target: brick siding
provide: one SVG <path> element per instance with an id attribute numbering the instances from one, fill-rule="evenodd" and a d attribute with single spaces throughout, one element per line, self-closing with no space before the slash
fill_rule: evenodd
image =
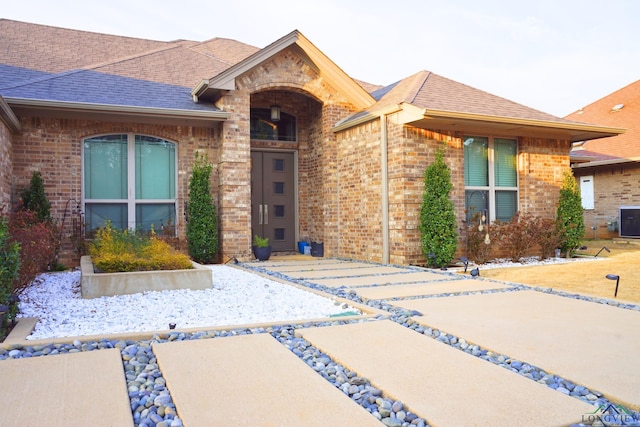
<path id="1" fill-rule="evenodd" d="M 71 225 L 71 213 L 82 199 L 82 139 L 102 134 L 121 133 L 138 133 L 162 138 L 177 143 L 178 163 L 177 224 L 180 233 L 184 236 L 184 206 L 188 193 L 188 183 L 196 150 L 207 154 L 212 163 L 218 165 L 219 131 L 215 129 L 190 127 L 147 125 L 80 120 L 31 117 L 21 116 L 22 134 L 14 136 L 13 151 L 13 164 L 14 178 L 12 187 L 15 199 L 19 190 L 28 186 L 33 172 L 40 171 L 44 180 L 46 195 L 51 203 L 52 217 L 64 227 L 63 251 L 60 261 L 69 265 L 77 265 L 79 259 L 69 238 L 73 232 Z M 212 188 L 217 188 L 217 174 L 212 173 Z"/>
<path id="2" fill-rule="evenodd" d="M 619 225 L 619 206 L 640 206 L 640 167 L 632 165 L 613 165 L 605 166 L 575 169 L 574 174 L 579 184 L 581 176 L 593 176 L 594 192 L 594 209 L 584 210 L 585 230 L 585 238 L 592 239 L 592 238 L 605 239 L 619 237 L 619 230 L 612 231 L 608 230 L 608 221 L 617 220 Z"/>

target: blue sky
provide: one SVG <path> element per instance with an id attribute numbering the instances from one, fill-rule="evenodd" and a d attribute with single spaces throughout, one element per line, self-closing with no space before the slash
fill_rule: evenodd
<path id="1" fill-rule="evenodd" d="M 261 48 L 296 29 L 300 31 L 352 77 L 373 83 L 387 85 L 422 70 L 427 70 L 540 110 L 562 117 L 640 79 L 640 1 L 632 0 L 517 0 L 403 0 L 324 0 L 318 3 L 299 0 L 242 0 L 238 1 L 190 0 L 83 0 L 20 0 L 7 2 L 0 8 L 0 18 L 4 18 L 76 29 L 160 40 L 188 39 L 201 41 L 216 37 L 232 38 Z"/>

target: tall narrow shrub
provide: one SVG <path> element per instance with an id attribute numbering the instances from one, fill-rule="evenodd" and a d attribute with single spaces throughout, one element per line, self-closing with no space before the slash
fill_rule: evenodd
<path id="1" fill-rule="evenodd" d="M 560 248 L 565 252 L 567 258 L 571 257 L 580 246 L 585 233 L 585 229 L 580 189 L 572 171 L 565 171 L 563 179 L 563 183 L 560 191 L 559 204 L 557 210 L 557 219 L 556 223 L 560 234 L 561 242 Z"/>
<path id="2" fill-rule="evenodd" d="M 456 251 L 458 238 L 454 208 L 449 196 L 453 186 L 451 182 L 451 174 L 449 168 L 444 161 L 444 149 L 439 149 L 436 153 L 434 162 L 426 168 L 424 175 L 424 191 L 420 214 L 421 247 L 423 255 L 427 260 L 429 266 L 438 267 L 445 266 L 451 262 Z"/>
<path id="3" fill-rule="evenodd" d="M 193 260 L 200 263 L 209 264 L 215 261 L 218 251 L 218 236 L 216 211 L 212 200 L 210 188 L 210 177 L 212 170 L 212 165 L 206 156 L 202 156 L 196 153 L 193 169 L 189 184 L 189 192 L 187 208 L 187 217 L 186 232 L 189 254 Z"/>
<path id="4" fill-rule="evenodd" d="M 22 209 L 36 212 L 39 220 L 42 221 L 47 221 L 51 220 L 50 212 L 51 206 L 46 196 L 44 188 L 44 183 L 40 172 L 34 172 L 31 178 L 29 187 L 22 191 L 21 196 L 23 204 Z"/>
<path id="5" fill-rule="evenodd" d="M 6 219 L 0 216 L 0 305 L 9 306 L 9 300 L 14 290 L 14 284 L 18 279 L 20 267 L 20 244 L 11 240 Z M 10 317 L 15 317 L 15 313 L 10 313 Z M 0 325 L 1 330 L 3 325 Z M 2 338 L 0 332 L 0 339 Z"/>

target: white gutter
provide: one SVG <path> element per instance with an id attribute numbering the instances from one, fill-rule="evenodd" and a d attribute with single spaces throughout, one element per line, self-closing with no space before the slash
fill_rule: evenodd
<path id="1" fill-rule="evenodd" d="M 592 161 L 572 164 L 572 168 L 582 168 L 602 166 L 613 165 L 628 163 L 635 163 L 640 162 L 640 157 L 632 157 L 628 158 L 620 158 L 604 160 L 596 161 Z"/>
<path id="2" fill-rule="evenodd" d="M 18 98 L 10 98 L 6 97 L 6 102 L 12 106 L 46 108 L 74 112 L 88 112 L 109 113 L 114 114 L 118 113 L 128 115 L 167 118 L 185 118 L 203 120 L 224 121 L 230 117 L 230 113 L 225 111 L 191 110 L 133 106 L 71 102 L 52 101 Z"/>
<path id="3" fill-rule="evenodd" d="M 6 102 L 2 96 L 0 96 L 0 118 L 9 128 L 13 132 L 18 132 L 21 130 L 21 126 L 19 120 Z"/>

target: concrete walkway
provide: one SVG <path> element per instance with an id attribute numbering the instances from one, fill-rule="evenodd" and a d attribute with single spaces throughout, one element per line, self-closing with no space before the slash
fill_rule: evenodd
<path id="1" fill-rule="evenodd" d="M 303 281 L 332 288 L 344 287 L 366 300 L 386 300 L 395 307 L 420 312 L 412 318 L 422 325 L 448 332 L 471 343 L 533 365 L 604 394 L 611 401 L 637 410 L 640 404 L 640 312 L 533 291 L 515 290 L 508 284 L 439 271 L 304 257 L 274 259 L 256 265 L 286 280 Z M 365 319 L 357 324 L 297 329 L 297 334 L 383 391 L 386 396 L 402 401 L 408 409 L 435 426 L 486 425 L 565 425 L 580 422 L 583 416 L 598 410 L 591 405 L 386 319 Z M 378 425 L 382 424 L 328 382 L 269 334 L 257 334 L 154 344 L 153 351 L 184 426 L 347 425 Z M 0 426 L 27 425 L 133 425 L 120 353 L 112 349 L 73 354 L 0 361 L 0 378 L 4 386 L 0 388 Z M 13 336 L 9 349 L 22 345 Z"/>

